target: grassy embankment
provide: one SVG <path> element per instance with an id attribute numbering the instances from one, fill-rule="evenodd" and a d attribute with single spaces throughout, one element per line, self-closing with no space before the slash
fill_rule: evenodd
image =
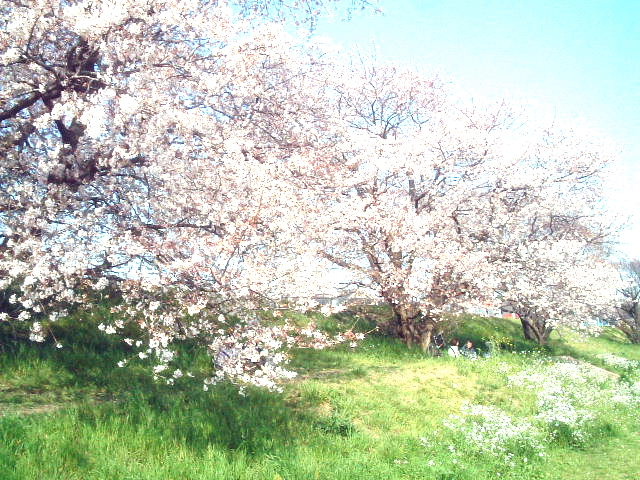
<path id="1" fill-rule="evenodd" d="M 555 334 L 548 352 L 524 354 L 509 351 L 532 350 L 533 346 L 522 341 L 518 325 L 508 320 L 474 318 L 459 325 L 456 335 L 482 342 L 490 337 L 499 338 L 506 350 L 490 358 L 476 361 L 426 357 L 392 340 L 371 336 L 352 352 L 347 346 L 327 351 L 299 351 L 292 364 L 301 375 L 279 395 L 250 389 L 244 398 L 233 388 L 222 386 L 206 392 L 190 378 L 182 378 L 173 388 L 154 383 L 142 362 L 118 369 L 115 364 L 125 353 L 119 343 L 93 334 L 91 328 L 67 334 L 65 348 L 58 350 L 52 346 L 6 347 L 0 354 L 0 479 L 359 479 L 565 479 L 634 480 L 640 477 L 640 420 L 636 406 L 594 402 L 591 417 L 574 428 L 556 430 L 540 426 L 537 390 L 514 385 L 509 376 L 528 368 L 543 369 L 549 355 L 569 355 L 623 375 L 598 386 L 611 392 L 638 379 L 638 369 L 606 366 L 596 355 L 606 352 L 640 361 L 640 347 L 628 344 L 613 329 L 598 338 L 583 339 L 572 333 Z M 459 414 L 466 404 L 490 406 L 508 414 L 507 425 L 499 429 L 506 431 L 521 420 L 537 425 L 530 442 L 526 433 L 489 447 L 445 425 L 451 414 Z M 196 366 L 207 360 L 194 350 L 182 360 Z"/>

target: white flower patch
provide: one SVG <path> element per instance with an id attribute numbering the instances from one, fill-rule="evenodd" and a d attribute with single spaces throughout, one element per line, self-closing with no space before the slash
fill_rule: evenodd
<path id="1" fill-rule="evenodd" d="M 108 286 L 109 284 L 108 278 L 102 277 L 97 281 L 95 282 L 94 287 L 97 290 L 102 290 Z"/>
<path id="2" fill-rule="evenodd" d="M 544 453 L 543 436 L 531 423 L 513 418 L 505 412 L 496 407 L 480 405 L 465 405 L 462 409 L 462 415 L 452 415 L 444 422 L 444 426 L 458 435 L 462 436 L 465 441 L 479 451 L 499 456 L 512 464 L 515 449 L 525 449 L 537 454 Z M 455 447 L 449 446 L 450 451 L 454 453 Z"/>
<path id="3" fill-rule="evenodd" d="M 640 362 L 631 360 L 609 353 L 604 353 L 595 356 L 600 359 L 606 364 L 606 365 L 626 369 L 632 369 L 640 367 Z"/>
<path id="4" fill-rule="evenodd" d="M 640 403 L 640 391 L 636 390 L 635 384 L 615 383 L 601 371 L 587 366 L 568 362 L 538 364 L 531 368 L 509 377 L 510 385 L 525 387 L 536 392 L 538 411 L 535 417 L 546 425 L 552 436 L 557 436 L 562 429 L 569 432 L 574 440 L 583 441 L 587 434 L 587 428 L 597 417 L 597 411 L 618 404 L 632 405 Z"/>
<path id="5" fill-rule="evenodd" d="M 630 384 L 622 383 L 615 388 L 611 397 L 611 401 L 615 404 L 634 406 L 640 406 L 640 380 Z"/>
<path id="6" fill-rule="evenodd" d="M 106 333 L 107 334 L 113 334 L 118 333 L 113 325 L 106 325 L 102 323 L 101 323 L 98 325 L 98 329 Z"/>

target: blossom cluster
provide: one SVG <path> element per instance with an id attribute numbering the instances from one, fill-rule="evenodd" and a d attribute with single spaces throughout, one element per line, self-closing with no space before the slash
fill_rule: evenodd
<path id="1" fill-rule="evenodd" d="M 279 381 L 295 377 L 296 373 L 285 368 L 290 357 L 282 350 L 296 347 L 322 349 L 348 341 L 355 345 L 355 341 L 364 338 L 364 334 L 348 331 L 331 337 L 320 331 L 312 324 L 302 328 L 287 324 L 275 326 L 266 326 L 255 319 L 233 329 L 227 334 L 221 332 L 209 345 L 209 349 L 215 361 L 215 375 L 205 380 L 205 390 L 211 385 L 225 379 L 243 385 L 252 385 L 276 391 L 282 391 Z"/>

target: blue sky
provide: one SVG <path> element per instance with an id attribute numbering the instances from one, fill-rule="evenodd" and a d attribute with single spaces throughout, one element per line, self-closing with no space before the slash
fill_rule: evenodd
<path id="1" fill-rule="evenodd" d="M 331 38 L 335 43 L 367 53 L 374 49 L 380 60 L 393 60 L 438 73 L 446 80 L 452 81 L 469 96 L 516 99 L 552 114 L 563 121 L 578 121 L 600 131 L 618 144 L 621 150 L 619 172 L 609 189 L 606 201 L 613 207 L 632 215 L 629 227 L 621 235 L 621 250 L 629 256 L 640 256 L 640 0 L 558 1 L 478 0 L 379 0 L 384 15 L 356 14 L 349 22 L 324 20 L 318 26 L 317 34 Z"/>

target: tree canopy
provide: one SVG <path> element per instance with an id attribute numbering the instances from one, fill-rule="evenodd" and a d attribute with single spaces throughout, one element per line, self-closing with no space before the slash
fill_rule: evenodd
<path id="1" fill-rule="evenodd" d="M 91 308 L 95 290 L 116 289 L 122 302 L 113 308 L 144 333 L 138 354 L 157 358 L 156 374 L 169 373 L 174 341 L 188 338 L 202 341 L 211 350 L 213 373 L 204 384 L 227 378 L 274 388 L 277 378 L 286 377 L 284 347 L 297 345 L 321 347 L 355 337 L 349 332 L 332 339 L 311 328 L 258 324 L 253 312 L 283 298 L 296 298 L 303 307 L 331 283 L 325 272 L 330 264 L 349 272 L 351 285 L 388 303 L 393 308 L 396 333 L 408 343 L 426 344 L 442 313 L 462 310 L 475 302 L 510 302 L 524 318 L 555 318 L 546 326 L 595 314 L 608 300 L 601 276 L 581 274 L 598 270 L 594 261 L 607 232 L 594 208 L 609 154 L 596 143 L 553 125 L 538 128 L 504 104 L 479 105 L 457 99 L 440 80 L 401 68 L 362 61 L 345 62 L 286 32 L 284 19 L 310 24 L 328 2 L 236 1 L 2 1 L 0 9 L 0 67 L 2 71 L 0 122 L 0 268 L 3 287 L 17 286 L 11 302 L 21 307 L 2 317 L 30 325 L 32 340 L 44 341 L 48 326 L 72 307 Z M 124 328 L 125 319 L 101 327 L 108 333 Z"/>

